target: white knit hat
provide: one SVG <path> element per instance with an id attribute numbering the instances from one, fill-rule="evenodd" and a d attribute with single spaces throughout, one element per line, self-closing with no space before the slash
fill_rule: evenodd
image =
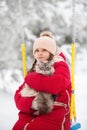
<path id="1" fill-rule="evenodd" d="M 33 55 L 35 51 L 35 50 L 39 48 L 41 48 L 45 49 L 51 53 L 51 54 L 55 55 L 56 53 L 56 49 L 57 47 L 56 42 L 52 36 L 53 35 L 48 34 L 50 33 L 48 32 L 49 33 L 45 32 L 42 34 L 41 34 L 39 38 L 35 40 L 33 47 Z"/>

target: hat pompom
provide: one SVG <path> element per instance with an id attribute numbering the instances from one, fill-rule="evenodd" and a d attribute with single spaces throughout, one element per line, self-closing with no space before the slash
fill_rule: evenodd
<path id="1" fill-rule="evenodd" d="M 54 39 L 54 38 L 53 34 L 49 31 L 44 31 L 40 33 L 40 37 L 47 36 L 53 39 Z"/>

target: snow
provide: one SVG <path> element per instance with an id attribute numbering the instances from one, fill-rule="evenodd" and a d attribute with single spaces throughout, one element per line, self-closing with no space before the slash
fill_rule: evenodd
<path id="1" fill-rule="evenodd" d="M 4 15 L 5 13 L 8 9 L 8 8 L 5 1 L 0 1 L 0 14 Z"/>
<path id="2" fill-rule="evenodd" d="M 80 122 L 81 124 L 81 130 L 86 130 L 87 128 L 87 124 L 86 126 L 87 120 L 87 102 L 86 104 L 87 94 L 86 90 L 87 82 L 87 61 L 85 60 L 87 49 L 82 48 L 82 51 L 80 48 L 80 53 L 77 55 L 76 60 L 76 67 L 75 82 L 76 92 L 75 90 L 76 94 L 76 102 L 77 118 L 77 122 Z M 17 121 L 18 117 L 18 111 L 15 105 L 14 100 L 14 90 L 15 92 L 14 88 L 12 92 L 12 88 L 11 89 L 10 87 L 9 92 L 8 94 L 8 90 L 6 93 L 6 88 L 4 92 L 1 88 L 0 93 L 0 118 L 1 116 L 0 121 L 0 130 L 11 130 L 15 122 Z M 20 83 L 16 84 L 11 80 L 16 88 L 17 90 L 17 85 L 22 84 Z M 7 82 L 5 78 L 5 82 L 8 83 L 9 80 L 8 79 L 10 79 L 10 76 L 11 72 L 9 75 L 9 78 L 7 78 Z M 22 80 L 21 77 L 20 80 Z"/>
<path id="3" fill-rule="evenodd" d="M 77 114 L 77 118 L 78 120 L 77 121 L 81 123 L 81 130 L 86 130 L 87 128 L 87 116 L 86 118 L 87 112 L 87 106 L 86 102 L 87 96 L 86 88 L 87 84 L 87 75 L 82 73 L 82 75 L 80 72 L 80 75 L 77 75 L 76 80 L 77 80 L 76 85 L 77 89 L 76 87 L 76 100 Z"/>
<path id="4" fill-rule="evenodd" d="M 0 92 L 0 130 L 11 130 L 12 128 L 12 127 L 16 121 L 18 117 L 17 116 L 18 111 L 15 106 L 13 98 L 13 96 L 5 92 L 1 91 Z"/>

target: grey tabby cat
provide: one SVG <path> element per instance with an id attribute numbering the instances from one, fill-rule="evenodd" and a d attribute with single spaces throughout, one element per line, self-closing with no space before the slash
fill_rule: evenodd
<path id="1" fill-rule="evenodd" d="M 47 113 L 51 112 L 53 108 L 54 102 L 57 96 L 55 95 L 50 94 L 43 92 L 38 92 L 31 88 L 26 84 L 25 85 L 23 89 L 22 88 L 21 95 L 25 97 L 29 96 L 27 97 L 35 96 L 35 97 L 32 103 L 31 109 L 34 109 L 35 110 L 34 115 L 38 115 L 43 113 Z M 54 72 L 53 61 L 50 61 L 42 62 L 38 60 L 37 61 L 35 68 L 35 71 L 38 73 L 45 75 L 52 75 Z"/>

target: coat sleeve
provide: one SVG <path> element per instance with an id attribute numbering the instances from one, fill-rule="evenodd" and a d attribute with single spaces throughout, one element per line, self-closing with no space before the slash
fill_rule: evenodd
<path id="1" fill-rule="evenodd" d="M 57 61 L 54 65 L 55 71 L 53 75 L 49 76 L 45 76 L 41 74 L 39 74 L 35 72 L 30 73 L 26 76 L 25 81 L 29 86 L 33 88 L 37 91 L 41 91 L 53 94 L 58 94 L 69 86 L 71 82 L 70 79 L 70 73 L 68 65 L 66 64 L 67 63 L 62 61 L 60 62 L 57 63 Z"/>
<path id="2" fill-rule="evenodd" d="M 20 111 L 28 113 L 30 113 L 34 110 L 31 110 L 31 107 L 32 101 L 34 97 L 22 97 L 20 93 L 21 89 L 22 90 L 24 83 L 23 83 L 16 92 L 14 96 L 14 98 L 16 106 Z"/>

